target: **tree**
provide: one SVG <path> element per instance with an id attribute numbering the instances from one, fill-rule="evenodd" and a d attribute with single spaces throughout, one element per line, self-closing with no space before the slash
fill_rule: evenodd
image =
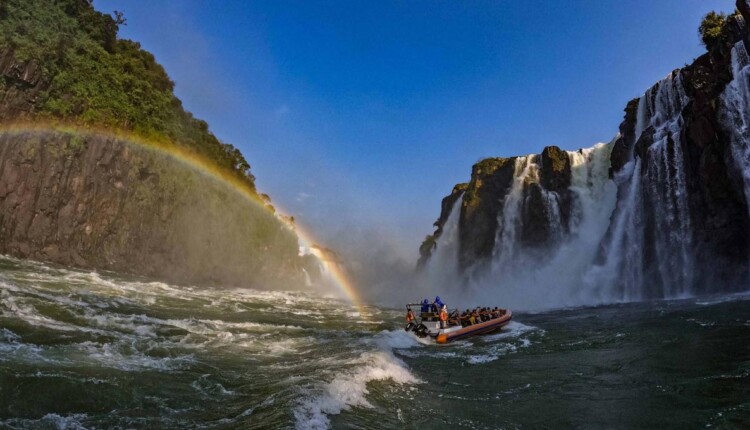
<path id="1" fill-rule="evenodd" d="M 703 44 L 710 50 L 722 40 L 722 30 L 726 21 L 726 15 L 723 13 L 717 13 L 711 10 L 703 19 L 698 30 Z"/>

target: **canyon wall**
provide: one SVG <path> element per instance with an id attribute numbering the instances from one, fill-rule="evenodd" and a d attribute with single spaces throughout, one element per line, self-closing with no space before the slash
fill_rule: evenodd
<path id="1" fill-rule="evenodd" d="M 496 293 L 551 288 L 572 296 L 570 304 L 669 297 L 744 290 L 750 286 L 750 218 L 747 205 L 750 198 L 750 122 L 749 59 L 746 48 L 750 43 L 746 21 L 750 16 L 748 3 L 740 0 L 739 13 L 720 19 L 718 35 L 706 42 L 708 52 L 684 68 L 673 71 L 638 98 L 628 102 L 619 132 L 611 142 L 571 152 L 548 146 L 539 154 L 483 160 L 473 166 L 470 182 L 444 200 L 434 235 L 428 236 L 420 250 L 420 270 L 441 271 L 444 264 L 433 264 L 431 256 L 444 245 L 454 247 L 459 277 L 468 288 L 492 288 Z M 446 238 L 441 232 L 454 229 L 447 225 L 455 205 L 459 205 L 454 238 Z"/>
<path id="2" fill-rule="evenodd" d="M 103 137 L 92 134 L 55 131 L 0 131 L 0 253 L 77 267 L 137 274 L 151 278 L 186 284 L 267 288 L 303 284 L 303 263 L 300 259 L 297 237 L 292 229 L 259 203 L 248 198 L 247 194 L 164 153 L 112 137 Z"/>

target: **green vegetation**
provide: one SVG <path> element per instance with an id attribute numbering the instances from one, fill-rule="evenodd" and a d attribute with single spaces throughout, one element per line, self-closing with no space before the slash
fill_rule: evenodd
<path id="1" fill-rule="evenodd" d="M 426 235 L 424 240 L 420 246 L 419 251 L 421 255 L 430 255 L 433 250 L 437 248 L 437 239 L 434 234 L 432 235 Z"/>
<path id="2" fill-rule="evenodd" d="M 510 159 L 506 158 L 500 158 L 496 157 L 494 158 L 488 158 L 479 160 L 473 167 L 474 172 L 478 175 L 486 175 L 494 173 L 497 170 L 505 165 Z"/>
<path id="3" fill-rule="evenodd" d="M 454 187 L 451 193 L 451 195 L 453 195 L 466 191 L 469 185 L 469 183 L 459 183 L 454 186 Z"/>
<path id="4" fill-rule="evenodd" d="M 703 44 L 710 50 L 723 40 L 722 32 L 727 18 L 724 13 L 717 13 L 711 10 L 703 19 L 698 30 Z"/>
<path id="5" fill-rule="evenodd" d="M 97 12 L 92 5 L 92 0 L 0 0 L 0 51 L 11 49 L 17 62 L 36 61 L 42 68 L 44 81 L 48 84 L 41 95 L 39 115 L 58 120 L 133 132 L 146 138 L 184 145 L 214 161 L 217 165 L 234 173 L 255 190 L 254 178 L 250 172 L 250 165 L 234 146 L 220 142 L 209 130 L 206 122 L 195 118 L 183 109 L 181 101 L 173 95 L 174 84 L 164 70 L 149 52 L 143 50 L 137 42 L 117 38 L 119 26 L 126 23 L 121 13 L 115 12 L 113 16 Z M 14 84 L 0 77 L 0 89 L 5 89 Z"/>

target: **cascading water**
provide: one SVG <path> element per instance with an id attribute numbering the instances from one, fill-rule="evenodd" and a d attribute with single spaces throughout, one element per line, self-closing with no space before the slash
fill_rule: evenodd
<path id="1" fill-rule="evenodd" d="M 299 252 L 300 256 L 314 256 L 317 264 L 317 270 L 313 270 L 313 275 L 304 268 L 302 269 L 305 277 L 305 285 L 311 289 L 326 293 L 327 294 L 339 290 L 336 286 L 338 282 L 336 278 L 336 272 L 341 271 L 346 271 L 342 261 L 338 254 L 331 250 L 316 245 L 310 246 L 301 246 Z"/>
<path id="2" fill-rule="evenodd" d="M 571 183 L 568 190 L 573 194 L 567 226 L 563 224 L 560 204 L 562 196 L 555 192 L 542 189 L 543 211 L 547 225 L 543 228 L 550 234 L 549 246 L 531 250 L 522 243 L 521 233 L 524 229 L 524 205 L 528 203 L 528 190 L 532 187 L 539 187 L 539 157 L 533 155 L 516 158 L 514 180 L 504 202 L 503 211 L 499 218 L 499 224 L 491 270 L 484 276 L 472 280 L 473 295 L 484 300 L 496 300 L 500 296 L 505 304 L 527 308 L 560 305 L 572 305 L 589 301 L 594 292 L 583 289 L 580 280 L 595 256 L 597 247 L 607 230 L 609 218 L 615 204 L 615 186 L 608 176 L 611 144 L 597 144 L 591 148 L 567 152 L 571 167 Z"/>
<path id="3" fill-rule="evenodd" d="M 436 248 L 427 264 L 426 269 L 427 279 L 430 285 L 434 285 L 434 283 L 444 281 L 448 276 L 451 280 L 456 279 L 458 272 L 459 234 L 459 224 L 461 209 L 463 202 L 463 196 L 455 201 L 445 225 L 442 233 L 436 243 Z"/>
<path id="4" fill-rule="evenodd" d="M 609 235 L 602 245 L 604 252 L 603 263 L 592 267 L 584 282 L 597 285 L 614 300 L 635 300 L 647 297 L 677 297 L 690 292 L 692 287 L 692 237 L 686 180 L 684 170 L 685 162 L 680 138 L 683 121 L 681 113 L 689 98 L 685 94 L 680 73 L 669 75 L 644 94 L 639 101 L 631 159 L 614 178 L 619 190 L 618 206 L 613 217 Z M 653 142 L 644 150 L 636 147 L 644 145 Z"/>
<path id="5" fill-rule="evenodd" d="M 739 41 L 732 47 L 732 65 L 733 79 L 726 87 L 721 97 L 722 104 L 721 115 L 721 121 L 728 133 L 730 140 L 731 153 L 736 167 L 742 178 L 743 182 L 746 201 L 750 202 L 750 130 L 748 126 L 750 122 L 750 68 L 750 59 L 743 41 Z"/>
<path id="6" fill-rule="evenodd" d="M 508 270 L 516 263 L 516 259 L 522 256 L 524 248 L 522 241 L 522 237 L 524 213 L 528 211 L 529 200 L 528 189 L 531 184 L 539 185 L 539 167 L 537 155 L 528 155 L 515 158 L 514 177 L 509 193 L 505 198 L 504 207 L 501 215 L 498 219 L 498 226 L 493 253 L 493 271 L 498 272 L 504 272 Z M 560 196 L 556 193 L 540 188 L 542 208 L 548 233 L 548 243 L 557 243 L 563 235 L 563 229 L 560 205 Z"/>
<path id="7" fill-rule="evenodd" d="M 582 305 L 661 298 L 680 298 L 701 293 L 743 290 L 743 273 L 747 273 L 746 242 L 742 236 L 750 214 L 750 57 L 745 42 L 739 41 L 731 49 L 732 80 L 724 87 L 717 104 L 715 91 L 727 81 L 705 65 L 705 59 L 685 69 L 670 73 L 640 97 L 636 107 L 629 105 L 622 133 L 610 144 L 568 153 L 571 177 L 566 177 L 567 163 L 560 163 L 558 150 L 514 158 L 512 179 L 508 170 L 498 171 L 490 188 L 500 201 L 487 203 L 486 190 L 482 209 L 498 215 L 491 257 L 481 246 L 487 242 L 460 243 L 462 251 L 478 243 L 476 266 L 459 268 L 468 278 L 469 300 L 501 298 L 507 305 L 525 308 Z M 477 217 L 477 228 L 465 224 L 472 234 L 487 235 L 486 218 Z M 610 151 L 615 147 L 617 164 L 610 181 Z M 456 277 L 459 281 L 458 295 L 466 295 L 466 278 Z M 713 266 L 704 265 L 704 259 L 714 257 Z M 733 190 L 744 190 L 744 202 Z M 554 167 L 543 165 L 548 156 Z"/>
<path id="8" fill-rule="evenodd" d="M 605 257 L 603 264 L 592 266 L 585 275 L 584 284 L 598 292 L 599 300 L 614 300 L 618 299 L 633 300 L 640 298 L 640 290 L 630 287 L 642 284 L 643 263 L 642 258 L 643 241 L 642 228 L 643 224 L 641 208 L 642 204 L 640 191 L 641 187 L 640 177 L 641 159 L 629 161 L 615 176 L 614 180 L 618 187 L 620 195 L 610 229 L 610 239 L 602 243 Z"/>

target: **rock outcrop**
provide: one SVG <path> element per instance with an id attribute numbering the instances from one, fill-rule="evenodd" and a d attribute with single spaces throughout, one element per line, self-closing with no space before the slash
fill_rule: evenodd
<path id="1" fill-rule="evenodd" d="M 533 248 L 543 248 L 554 242 L 555 238 L 551 229 L 560 228 L 567 232 L 572 208 L 572 195 L 569 189 L 571 182 L 571 163 L 568 153 L 555 146 L 545 147 L 541 154 L 522 157 L 484 159 L 473 166 L 470 183 L 458 184 L 449 195 L 443 199 L 440 216 L 434 224 L 436 228 L 435 233 L 424 241 L 420 249 L 421 256 L 419 266 L 423 266 L 429 258 L 431 251 L 435 247 L 456 201 L 462 197 L 459 224 L 459 265 L 464 268 L 482 264 L 490 258 L 497 244 L 498 230 L 503 219 L 508 196 L 514 186 L 514 181 L 519 181 L 515 186 L 521 188 L 520 208 L 523 220 L 523 228 L 518 239 L 527 246 Z M 557 218 L 552 224 L 550 218 Z"/>
<path id="2" fill-rule="evenodd" d="M 302 283 L 302 277 L 296 234 L 271 213 L 239 191 L 165 154 L 118 139 L 77 133 L 32 131 L 28 132 L 0 132 L 0 253 L 70 266 L 135 274 L 182 284 L 268 288 Z"/>
<path id="3" fill-rule="evenodd" d="M 32 117 L 38 109 L 40 104 L 43 100 L 42 94 L 49 87 L 49 80 L 44 77 L 40 64 L 36 60 L 22 61 L 17 60 L 12 49 L 8 47 L 0 50 L 0 74 L 5 84 L 0 86 L 0 118 L 4 121 L 17 121 Z"/>
<path id="4" fill-rule="evenodd" d="M 436 247 L 437 241 L 443 232 L 443 227 L 447 222 L 450 214 L 459 198 L 462 197 L 468 186 L 465 182 L 454 186 L 452 193 L 441 200 L 441 213 L 439 218 L 433 225 L 436 229 L 433 234 L 427 236 L 420 246 L 420 256 L 417 266 L 420 268 L 424 266 L 431 256 Z"/>

